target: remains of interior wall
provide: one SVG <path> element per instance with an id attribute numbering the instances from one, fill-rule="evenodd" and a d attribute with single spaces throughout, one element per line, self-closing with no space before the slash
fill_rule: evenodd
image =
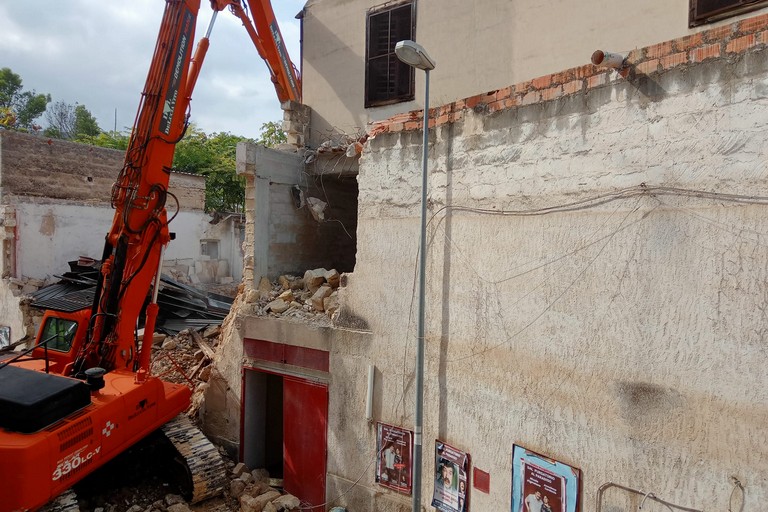
<path id="1" fill-rule="evenodd" d="M 335 268 L 341 272 L 354 268 L 354 256 L 357 207 L 357 186 L 355 177 L 313 176 L 305 173 L 305 158 L 297 153 L 276 150 L 253 144 L 239 143 L 237 157 L 238 173 L 246 177 L 246 192 L 245 279 L 252 282 L 263 277 L 274 279 L 285 273 L 303 275 L 305 270 L 320 267 Z"/>
<path id="2" fill-rule="evenodd" d="M 734 477 L 744 484 L 747 494 L 735 493 L 749 511 L 767 502 L 768 397 L 764 311 L 768 305 L 768 252 L 765 247 L 768 186 L 768 49 L 759 44 L 753 49 L 658 73 L 656 67 L 625 80 L 616 74 L 564 95 L 492 112 L 480 102 L 430 132 L 424 440 L 424 503 L 431 501 L 434 439 L 440 439 L 471 454 L 474 466 L 490 473 L 490 495 L 471 489 L 472 510 L 510 510 L 511 448 L 514 442 L 582 469 L 582 510 L 592 510 L 598 486 L 610 481 L 643 490 L 680 506 L 709 510 L 729 510 Z M 377 365 L 374 420 L 413 428 L 416 291 L 415 281 L 419 236 L 421 130 L 401 127 L 370 139 L 360 163 L 357 265 L 342 293 L 342 311 L 372 332 L 370 343 L 333 345 L 329 421 L 328 498 L 343 495 L 341 502 L 353 511 L 410 510 L 410 498 L 376 486 L 370 459 L 376 457 L 375 428 L 364 420 L 367 364 Z M 611 492 L 602 510 L 629 510 L 639 504 L 620 492 Z"/>

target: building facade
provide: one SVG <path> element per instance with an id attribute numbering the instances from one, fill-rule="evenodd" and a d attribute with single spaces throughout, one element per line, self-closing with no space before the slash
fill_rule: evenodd
<path id="1" fill-rule="evenodd" d="M 380 468 L 386 465 L 379 424 L 413 431 L 417 285 L 421 175 L 423 74 L 376 62 L 391 47 L 391 37 L 380 49 L 371 34 L 411 34 L 436 60 L 430 100 L 429 167 L 422 506 L 429 511 L 441 464 L 436 442 L 470 455 L 465 481 L 468 510 L 520 510 L 530 487 L 515 486 L 515 445 L 578 470 L 576 501 L 544 486 L 541 491 L 567 511 L 759 509 L 768 498 L 768 401 L 764 318 L 768 256 L 762 219 L 768 206 L 768 13 L 763 2 L 563 2 L 449 1 L 387 2 L 317 0 L 308 2 L 302 14 L 304 103 L 311 109 L 309 146 L 321 144 L 333 132 L 352 133 L 364 127 L 368 138 L 358 162 L 354 269 L 341 280 L 341 313 L 331 329 L 259 317 L 243 296 L 225 328 L 227 351 L 220 357 L 207 418 L 249 463 L 280 466 L 298 486 L 321 474 L 302 498 L 321 509 L 341 504 L 354 511 L 411 510 L 408 489 L 382 484 Z M 324 449 L 293 467 L 295 450 L 266 454 L 277 429 L 299 447 L 323 443 Z M 595 49 L 617 53 L 626 58 L 619 70 L 588 64 Z M 318 421 L 303 429 L 293 420 L 304 404 Z M 245 273 L 246 288 L 254 289 L 262 275 Z M 310 390 L 305 404 L 293 383 Z"/>

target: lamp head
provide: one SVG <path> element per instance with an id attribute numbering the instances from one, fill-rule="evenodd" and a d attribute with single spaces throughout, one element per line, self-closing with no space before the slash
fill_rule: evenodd
<path id="1" fill-rule="evenodd" d="M 434 69 L 436 64 L 434 60 L 430 57 L 422 46 L 411 40 L 404 40 L 396 43 L 395 52 L 399 60 L 410 66 L 427 71 Z"/>

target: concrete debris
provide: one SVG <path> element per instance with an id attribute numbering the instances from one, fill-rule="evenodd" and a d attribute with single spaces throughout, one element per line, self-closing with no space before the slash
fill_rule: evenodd
<path id="1" fill-rule="evenodd" d="M 260 298 L 250 297 L 256 305 L 255 314 L 260 315 L 269 315 L 279 317 L 293 317 L 308 321 L 314 321 L 328 326 L 336 318 L 339 308 L 338 290 L 341 280 L 341 274 L 335 269 L 318 268 L 307 270 L 302 278 L 287 274 L 279 276 L 276 282 L 271 283 L 271 288 L 268 293 L 263 285 L 266 278 L 260 279 Z"/>
<path id="2" fill-rule="evenodd" d="M 318 198 L 312 197 L 307 197 L 306 201 L 309 206 L 309 210 L 313 218 L 318 222 L 325 222 L 324 212 L 328 205 L 327 203 Z"/>

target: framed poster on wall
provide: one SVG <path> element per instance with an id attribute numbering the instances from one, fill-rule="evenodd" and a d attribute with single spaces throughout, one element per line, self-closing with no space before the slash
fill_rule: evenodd
<path id="1" fill-rule="evenodd" d="M 459 450 L 437 439 L 435 453 L 435 466 L 433 499 L 431 505 L 441 512 L 466 512 L 469 508 L 469 483 L 468 478 L 470 466 L 470 457 L 468 453 Z"/>
<path id="2" fill-rule="evenodd" d="M 580 508 L 579 498 L 581 470 L 526 449 L 518 445 L 514 445 L 512 457 L 512 502 L 511 512 L 578 512 Z"/>
<path id="3" fill-rule="evenodd" d="M 376 468 L 375 481 L 380 485 L 407 495 L 412 493 L 412 472 L 413 432 L 401 428 L 377 422 L 377 451 L 379 458 Z"/>

